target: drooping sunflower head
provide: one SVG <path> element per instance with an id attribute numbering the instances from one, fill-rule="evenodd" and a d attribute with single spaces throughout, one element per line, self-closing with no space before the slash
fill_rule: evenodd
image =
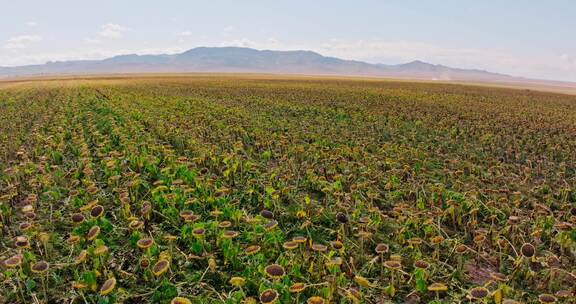
<path id="1" fill-rule="evenodd" d="M 3 263 L 6 267 L 10 268 L 14 268 L 20 266 L 22 262 L 22 255 L 18 254 L 17 254 L 5 260 Z"/>
<path id="2" fill-rule="evenodd" d="M 260 294 L 260 300 L 263 304 L 267 304 L 274 303 L 278 300 L 278 294 L 275 290 L 271 289 L 267 289 L 269 290 L 266 290 Z"/>
<path id="3" fill-rule="evenodd" d="M 326 303 L 326 300 L 323 298 L 318 296 L 314 296 L 309 298 L 308 298 L 306 303 L 309 304 L 322 304 Z"/>
<path id="4" fill-rule="evenodd" d="M 92 227 L 91 227 L 87 234 L 86 238 L 89 240 L 94 240 L 99 234 L 101 230 L 99 226 L 94 226 Z"/>
<path id="5" fill-rule="evenodd" d="M 557 298 L 554 296 L 550 294 L 540 294 L 538 297 L 539 302 L 545 304 L 553 303 L 557 302 Z"/>
<path id="6" fill-rule="evenodd" d="M 265 270 L 266 275 L 273 279 L 279 279 L 283 277 L 285 273 L 285 272 L 284 268 L 280 265 L 276 264 L 273 264 L 266 267 Z"/>
<path id="7" fill-rule="evenodd" d="M 168 270 L 170 263 L 169 261 L 165 259 L 161 259 L 153 266 L 152 271 L 155 276 L 159 276 L 166 272 Z"/>
<path id="8" fill-rule="evenodd" d="M 229 221 L 223 221 L 219 223 L 218 226 L 220 228 L 227 228 L 231 227 L 232 223 Z"/>
<path id="9" fill-rule="evenodd" d="M 99 256 L 104 254 L 108 252 L 108 247 L 104 245 L 100 245 L 102 246 L 97 246 L 94 250 L 94 255 Z"/>
<path id="10" fill-rule="evenodd" d="M 434 292 L 439 292 L 446 291 L 448 290 L 448 286 L 443 283 L 439 283 L 438 282 L 430 284 L 427 288 L 428 290 Z"/>
<path id="11" fill-rule="evenodd" d="M 244 285 L 246 281 L 243 277 L 232 277 L 229 281 L 231 285 L 236 287 L 240 287 Z"/>
<path id="12" fill-rule="evenodd" d="M 192 234 L 196 237 L 200 238 L 204 236 L 205 232 L 205 229 L 203 228 L 197 228 L 192 231 Z"/>
<path id="13" fill-rule="evenodd" d="M 424 269 L 424 270 L 429 268 L 430 264 L 427 262 L 423 260 L 418 260 L 414 262 L 414 266 L 415 268 Z"/>
<path id="14" fill-rule="evenodd" d="M 91 209 L 90 214 L 93 218 L 97 218 L 102 216 L 104 213 L 104 207 L 100 205 L 96 205 Z"/>
<path id="15" fill-rule="evenodd" d="M 389 247 L 388 245 L 383 243 L 379 243 L 375 248 L 375 252 L 378 254 L 384 254 L 388 252 L 389 251 Z"/>
<path id="16" fill-rule="evenodd" d="M 384 266 L 389 269 L 396 270 L 400 269 L 402 268 L 402 264 L 397 260 L 389 260 L 384 262 Z"/>
<path id="17" fill-rule="evenodd" d="M 292 293 L 297 293 L 301 292 L 306 288 L 306 284 L 304 283 L 294 283 L 289 287 L 289 291 Z"/>
<path id="18" fill-rule="evenodd" d="M 521 249 L 521 253 L 524 257 L 529 258 L 533 257 L 534 256 L 536 251 L 534 246 L 533 245 L 529 243 L 526 243 L 522 245 Z"/>
<path id="19" fill-rule="evenodd" d="M 112 292 L 116 285 L 116 280 L 113 276 L 112 278 L 110 278 L 103 283 L 100 289 L 100 295 L 104 296 L 107 295 Z"/>
<path id="20" fill-rule="evenodd" d="M 230 230 L 228 230 L 223 233 L 223 237 L 227 239 L 232 239 L 238 236 L 240 234 L 236 231 Z"/>
<path id="21" fill-rule="evenodd" d="M 372 285 L 369 280 L 362 276 L 357 275 L 354 277 L 354 281 L 359 285 L 363 287 L 372 287 Z"/>
<path id="22" fill-rule="evenodd" d="M 344 244 L 340 241 L 338 240 L 337 240 L 330 242 L 330 243 L 333 249 L 338 250 L 340 250 L 344 248 Z"/>
<path id="23" fill-rule="evenodd" d="M 274 217 L 274 215 L 272 211 L 266 210 L 262 210 L 260 213 L 261 216 L 267 219 L 273 219 Z"/>
<path id="24" fill-rule="evenodd" d="M 15 239 L 14 243 L 15 247 L 20 248 L 28 248 L 30 247 L 30 243 L 28 237 L 26 236 L 17 236 Z"/>
<path id="25" fill-rule="evenodd" d="M 311 247 L 312 250 L 318 252 L 325 252 L 327 250 L 327 246 L 322 244 L 317 243 L 313 243 Z"/>
<path id="26" fill-rule="evenodd" d="M 475 287 L 471 289 L 468 294 L 469 294 L 470 298 L 475 299 L 482 299 L 486 298 L 489 294 L 489 290 L 484 287 Z"/>
<path id="27" fill-rule="evenodd" d="M 248 246 L 244 251 L 245 254 L 248 255 L 252 255 L 258 253 L 260 251 L 261 247 L 257 245 L 250 245 L 252 246 Z"/>
<path id="28" fill-rule="evenodd" d="M 298 243 L 297 243 L 293 241 L 287 241 L 283 243 L 283 248 L 287 250 L 293 250 L 299 247 Z"/>
<path id="29" fill-rule="evenodd" d="M 143 222 L 139 220 L 133 220 L 129 223 L 128 227 L 132 230 L 139 230 L 144 226 L 144 222 Z"/>
<path id="30" fill-rule="evenodd" d="M 19 225 L 19 229 L 23 232 L 30 230 L 33 226 L 30 222 L 25 221 L 25 222 L 20 223 Z"/>
<path id="31" fill-rule="evenodd" d="M 80 224 L 84 221 L 85 217 L 80 213 L 76 213 L 71 216 L 72 223 L 73 222 L 75 224 Z"/>
<path id="32" fill-rule="evenodd" d="M 30 268 L 32 272 L 37 273 L 42 273 L 46 272 L 49 268 L 49 264 L 45 261 L 39 261 L 33 264 L 32 264 Z"/>
<path id="33" fill-rule="evenodd" d="M 348 223 L 349 220 L 347 215 L 341 212 L 340 212 L 336 214 L 336 219 L 339 223 L 344 224 Z"/>
<path id="34" fill-rule="evenodd" d="M 80 237 L 76 235 L 70 235 L 68 239 L 66 241 L 69 245 L 73 245 L 79 242 L 80 241 Z"/>
<path id="35" fill-rule="evenodd" d="M 278 222 L 275 220 L 271 220 L 267 222 L 264 226 L 264 227 L 266 231 L 270 231 L 277 227 L 278 226 Z"/>
<path id="36" fill-rule="evenodd" d="M 292 241 L 300 244 L 305 243 L 307 240 L 307 238 L 302 236 L 296 236 L 292 238 Z"/>
<path id="37" fill-rule="evenodd" d="M 176 297 L 172 299 L 170 303 L 173 304 L 189 304 L 193 303 L 188 299 L 183 297 Z"/>
<path id="38" fill-rule="evenodd" d="M 151 247 L 154 243 L 153 239 L 149 238 L 141 238 L 143 239 L 139 239 L 136 244 L 137 244 L 137 248 L 138 247 L 141 249 L 147 249 Z"/>

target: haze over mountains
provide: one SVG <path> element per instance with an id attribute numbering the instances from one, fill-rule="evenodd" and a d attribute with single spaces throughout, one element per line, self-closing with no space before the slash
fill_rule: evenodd
<path id="1" fill-rule="evenodd" d="M 100 60 L 88 60 L 53 62 L 49 62 L 45 64 L 14 67 L 0 67 L 0 78 L 49 75 L 137 73 L 233 72 L 238 73 L 266 73 L 289 74 L 365 76 L 425 80 L 463 81 L 478 82 L 517 82 L 530 83 L 532 80 L 478 70 L 460 69 L 418 61 L 394 65 L 374 64 L 358 61 L 327 57 L 311 51 L 286 51 L 258 50 L 249 48 L 233 47 L 198 47 L 179 54 L 143 55 L 122 55 Z M 559 84 L 563 82 L 553 82 Z"/>

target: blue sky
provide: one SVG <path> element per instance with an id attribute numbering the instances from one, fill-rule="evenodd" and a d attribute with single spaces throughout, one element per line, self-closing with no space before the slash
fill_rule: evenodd
<path id="1" fill-rule="evenodd" d="M 59 0 L 45 1 L 20 0 L 3 2 L 0 23 L 0 66 L 41 63 L 51 60 L 92 59 L 127 53 L 173 53 L 199 46 L 243 46 L 261 49 L 310 49 L 325 55 L 383 63 L 399 63 L 415 60 L 466 68 L 476 68 L 526 77 L 576 81 L 576 0 L 485 0 L 481 1 L 453 0 L 342 1 L 308 0 L 275 1 L 271 0 L 152 1 L 116 0 L 82 1 Z"/>

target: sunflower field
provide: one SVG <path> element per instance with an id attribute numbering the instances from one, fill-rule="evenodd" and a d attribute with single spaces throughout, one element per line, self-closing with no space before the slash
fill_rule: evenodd
<path id="1" fill-rule="evenodd" d="M 576 96 L 489 87 L 366 80 L 268 76 L 199 75 L 195 76 L 118 77 L 24 82 L 0 89 L 0 303 L 517 303 L 576 303 Z"/>

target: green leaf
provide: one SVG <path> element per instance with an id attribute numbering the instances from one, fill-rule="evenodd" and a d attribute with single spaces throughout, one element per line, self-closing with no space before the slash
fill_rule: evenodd
<path id="1" fill-rule="evenodd" d="M 26 281 L 26 289 L 29 291 L 33 291 L 35 289 L 36 285 L 37 285 L 35 281 L 30 278 L 29 277 Z"/>

